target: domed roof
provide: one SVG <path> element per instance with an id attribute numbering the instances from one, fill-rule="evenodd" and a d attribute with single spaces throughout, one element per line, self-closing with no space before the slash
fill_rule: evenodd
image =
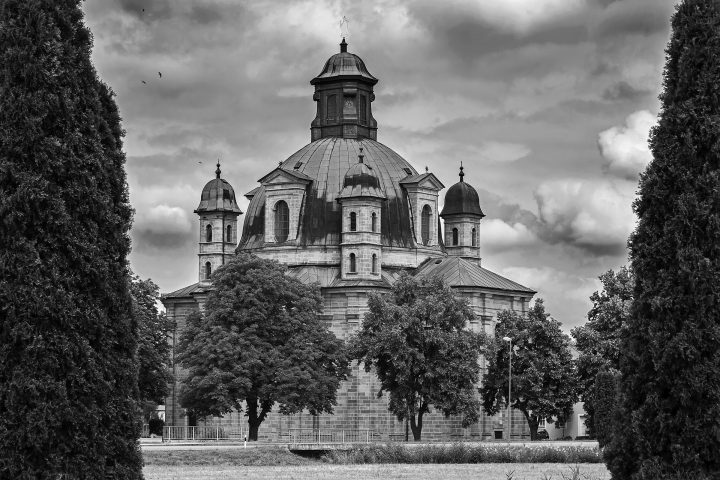
<path id="1" fill-rule="evenodd" d="M 243 213 L 236 202 L 234 189 L 228 182 L 220 177 L 220 165 L 218 161 L 216 172 L 216 178 L 208 182 L 205 186 L 202 191 L 200 204 L 194 212 L 197 213 L 221 211 L 234 212 L 239 214 Z"/>
<path id="2" fill-rule="evenodd" d="M 480 207 L 479 197 L 477 191 L 470 185 L 464 182 L 463 178 L 464 176 L 462 165 L 460 168 L 460 181 L 449 188 L 445 195 L 445 199 L 443 209 L 440 215 L 443 216 L 459 214 L 465 214 L 485 216 Z"/>
<path id="3" fill-rule="evenodd" d="M 346 173 L 350 174 L 349 182 L 371 183 L 373 177 L 378 183 L 378 187 L 387 199 L 381 206 L 381 240 L 383 245 L 410 248 L 416 248 L 413 236 L 407 199 L 400 183 L 401 179 L 417 173 L 413 167 L 397 153 L 379 142 L 365 138 L 361 139 L 351 139 L 336 137 L 326 137 L 310 143 L 284 161 L 281 166 L 285 169 L 302 173 L 313 179 L 304 198 L 297 241 L 297 245 L 336 246 L 340 244 L 341 224 L 341 205 L 336 201 L 345 185 Z M 265 189 L 261 186 L 256 190 L 248 207 L 244 222 L 243 235 L 238 245 L 241 250 L 264 247 Z M 364 153 L 364 166 L 356 167 L 361 146 Z"/>
<path id="4" fill-rule="evenodd" d="M 359 162 L 352 166 L 345 175 L 343 181 L 343 187 L 337 199 L 356 197 L 372 197 L 382 199 L 386 198 L 380 186 L 379 180 L 371 167 L 364 163 L 363 147 L 360 147 Z"/>
<path id="5" fill-rule="evenodd" d="M 321 83 L 327 80 L 334 80 L 338 77 L 353 77 L 356 79 L 362 79 L 366 80 L 374 86 L 379 80 L 369 73 L 362 59 L 357 55 L 347 52 L 347 44 L 343 38 L 340 52 L 330 57 L 325 64 L 321 73 L 312 80 L 311 84 Z"/>

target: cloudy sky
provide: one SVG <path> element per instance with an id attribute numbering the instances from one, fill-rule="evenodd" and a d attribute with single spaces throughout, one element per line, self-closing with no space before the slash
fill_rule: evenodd
<path id="1" fill-rule="evenodd" d="M 213 178 L 216 159 L 221 158 L 223 175 L 234 187 L 243 211 L 248 203 L 243 194 L 254 188 L 262 175 L 310 141 L 309 125 L 316 112 L 309 81 L 319 73 L 327 58 L 338 51 L 341 16 L 349 18 L 349 50 L 362 57 L 371 73 L 379 79 L 373 111 L 379 127 L 378 140 L 398 152 L 419 170 L 426 166 L 448 186 L 456 182 L 460 160 L 465 164 L 466 180 L 479 191 L 485 217 L 481 227 L 482 265 L 538 291 L 550 313 L 569 329 L 585 321 L 591 293 L 599 288 L 598 275 L 627 263 L 626 241 L 635 221 L 631 208 L 639 173 L 651 159 L 647 146 L 648 130 L 655 122 L 673 0 L 363 0 L 238 1 L 234 0 L 85 0 L 86 20 L 95 37 L 93 59 L 101 77 L 115 90 L 126 131 L 127 173 L 135 213 L 131 266 L 138 275 L 151 278 L 167 293 L 197 281 L 197 218 L 194 213 L 204 183 Z"/>

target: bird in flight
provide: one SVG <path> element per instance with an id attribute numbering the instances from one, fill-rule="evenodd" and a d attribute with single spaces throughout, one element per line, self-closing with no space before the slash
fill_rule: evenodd
<path id="1" fill-rule="evenodd" d="M 160 72 L 158 72 L 159 78 L 162 78 L 162 73 Z"/>
<path id="2" fill-rule="evenodd" d="M 143 80 L 141 81 L 143 84 L 147 84 L 147 82 Z"/>

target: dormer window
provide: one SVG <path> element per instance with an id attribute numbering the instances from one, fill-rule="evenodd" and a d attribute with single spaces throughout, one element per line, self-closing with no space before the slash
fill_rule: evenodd
<path id="1" fill-rule="evenodd" d="M 212 242 L 212 225 L 208 224 L 206 227 L 205 237 L 205 241 L 208 242 Z"/>
<path id="2" fill-rule="evenodd" d="M 349 273 L 356 273 L 356 255 L 352 252 L 349 256 Z"/>
<path id="3" fill-rule="evenodd" d="M 275 236 L 275 240 L 278 244 L 286 241 L 289 235 L 289 209 L 287 203 L 281 200 L 276 203 L 275 208 L 274 230 Z"/>
<path id="4" fill-rule="evenodd" d="M 373 212 L 371 216 L 371 230 L 374 234 L 377 230 L 377 216 L 375 212 Z"/>
<path id="5" fill-rule="evenodd" d="M 453 228 L 452 231 L 452 244 L 453 246 L 457 246 L 458 244 L 458 230 L 457 228 Z"/>
<path id="6" fill-rule="evenodd" d="M 356 214 L 355 212 L 351 212 L 350 215 L 350 231 L 352 231 L 353 232 L 357 230 L 357 221 Z"/>
<path id="7" fill-rule="evenodd" d="M 231 243 L 232 241 L 232 226 L 230 225 L 229 224 L 226 228 L 226 241 L 227 243 Z"/>
<path id="8" fill-rule="evenodd" d="M 430 239 L 430 225 L 432 217 L 432 211 L 430 206 L 426 204 L 422 209 L 421 222 L 421 239 L 423 245 L 429 245 Z"/>

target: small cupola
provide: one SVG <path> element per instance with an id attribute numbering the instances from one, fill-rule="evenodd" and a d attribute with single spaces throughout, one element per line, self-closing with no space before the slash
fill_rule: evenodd
<path id="1" fill-rule="evenodd" d="M 478 192 L 470 185 L 464 181 L 464 169 L 461 163 L 460 170 L 460 181 L 449 188 L 445 196 L 444 206 L 440 215 L 444 219 L 445 235 L 445 247 L 448 255 L 460 257 L 475 261 L 480 265 L 480 221 L 485 216 L 480 207 Z"/>
<path id="2" fill-rule="evenodd" d="M 346 173 L 343 180 L 343 188 L 338 197 L 338 201 L 347 198 L 375 198 L 384 200 L 386 197 L 380 185 L 380 181 L 370 166 L 364 163 L 363 147 L 359 148 L 358 162 L 349 169 Z"/>
<path id="3" fill-rule="evenodd" d="M 450 187 L 445 196 L 445 200 L 441 216 L 442 217 L 450 215 L 464 214 L 479 216 L 481 218 L 485 216 L 481 209 L 477 191 L 470 185 L 464 181 L 464 168 L 461 164 L 459 176 L 461 180 Z"/>
<path id="4" fill-rule="evenodd" d="M 309 82 L 315 87 L 313 98 L 317 103 L 317 114 L 311 125 L 311 141 L 329 137 L 334 137 L 358 139 L 364 138 L 377 139 L 377 123 L 372 115 L 371 103 L 375 98 L 372 87 L 379 81 L 368 70 L 360 57 L 347 51 L 348 45 L 343 37 L 340 47 L 340 52 L 333 55 L 326 62 L 321 72 Z"/>
<path id="5" fill-rule="evenodd" d="M 239 214 L 243 213 L 240 209 L 236 201 L 234 190 L 230 183 L 221 178 L 220 162 L 218 161 L 215 173 L 216 178 L 208 182 L 202 190 L 200 203 L 195 211 L 197 214 L 208 212 L 234 212 Z"/>

